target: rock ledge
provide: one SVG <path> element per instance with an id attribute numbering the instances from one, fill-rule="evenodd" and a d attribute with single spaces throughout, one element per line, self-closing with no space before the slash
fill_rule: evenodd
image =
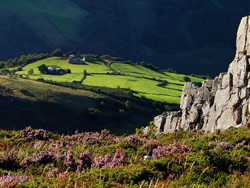
<path id="1" fill-rule="evenodd" d="M 154 122 L 157 128 L 158 133 L 164 132 L 165 133 L 172 132 L 176 129 L 182 128 L 185 130 L 190 130 L 195 129 L 209 131 L 213 132 L 217 129 L 225 130 L 227 128 L 246 123 L 250 118 L 250 96 L 249 98 L 250 86 L 249 57 L 250 53 L 250 34 L 249 27 L 250 21 L 249 16 L 242 18 L 238 29 L 236 43 L 236 54 L 234 60 L 229 66 L 227 73 L 222 73 L 213 80 L 207 80 L 201 83 L 190 82 L 186 82 L 184 86 L 181 98 L 181 103 L 180 105 L 181 111 L 175 112 L 166 112 L 154 118 Z"/>

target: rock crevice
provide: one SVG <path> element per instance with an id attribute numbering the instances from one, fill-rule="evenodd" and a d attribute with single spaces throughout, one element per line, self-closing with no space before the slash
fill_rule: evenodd
<path id="1" fill-rule="evenodd" d="M 201 83 L 191 82 L 186 82 L 184 86 L 181 98 L 180 111 L 176 112 L 166 112 L 154 118 L 154 122 L 157 128 L 158 132 L 172 132 L 176 129 L 182 128 L 186 130 L 199 129 L 213 132 L 217 129 L 223 130 L 237 125 L 246 123 L 249 119 L 249 107 L 250 99 L 249 95 L 250 91 L 250 74 L 249 70 L 250 40 L 249 22 L 250 22 L 249 16 L 242 18 L 238 29 L 236 43 L 236 54 L 234 59 L 229 66 L 227 73 L 222 73 L 213 80 L 207 80 Z"/>

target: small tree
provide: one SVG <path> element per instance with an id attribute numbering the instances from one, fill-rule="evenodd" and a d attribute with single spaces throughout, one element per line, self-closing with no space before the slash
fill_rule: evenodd
<path id="1" fill-rule="evenodd" d="M 125 103 L 126 108 L 130 109 L 131 107 L 131 103 L 128 99 Z"/>
<path id="2" fill-rule="evenodd" d="M 143 61 L 141 61 L 140 64 L 141 66 L 145 67 L 146 65 L 147 64 Z"/>
<path id="3" fill-rule="evenodd" d="M 48 70 L 46 65 L 44 64 L 43 64 L 38 67 L 38 68 L 41 73 L 46 74 L 47 74 Z"/>
<path id="4" fill-rule="evenodd" d="M 28 72 L 28 75 L 33 75 L 34 74 L 34 70 L 32 69 L 31 68 Z"/>
<path id="5" fill-rule="evenodd" d="M 106 60 L 111 60 L 111 56 L 107 55 L 103 55 L 99 58 Z"/>
<path id="6" fill-rule="evenodd" d="M 63 54 L 61 49 L 58 49 L 54 50 L 51 54 L 51 56 L 61 57 Z"/>
<path id="7" fill-rule="evenodd" d="M 167 111 L 171 111 L 171 107 L 167 105 L 165 105 L 165 110 Z"/>
<path id="8" fill-rule="evenodd" d="M 22 71 L 22 67 L 17 67 L 17 71 Z"/>
<path id="9" fill-rule="evenodd" d="M 191 82 L 191 79 L 187 76 L 186 76 L 182 79 L 186 82 Z"/>

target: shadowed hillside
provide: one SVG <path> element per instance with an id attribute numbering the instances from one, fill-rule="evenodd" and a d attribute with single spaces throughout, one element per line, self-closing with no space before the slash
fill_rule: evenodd
<path id="1" fill-rule="evenodd" d="M 119 0 L 115 1 L 109 0 L 105 1 L 97 0 L 50 0 L 44 1 L 40 0 L 6 1 L 0 0 L 0 40 L 1 44 L 0 51 L 0 59 L 4 60 L 25 54 L 31 53 L 50 52 L 57 48 L 62 48 L 65 52 L 73 50 L 86 53 L 93 53 L 101 55 L 108 54 L 139 62 L 143 60 L 156 65 L 160 68 L 172 68 L 178 72 L 183 73 L 209 74 L 214 76 L 227 70 L 228 64 L 233 58 L 235 46 L 234 36 L 241 17 L 247 15 L 249 2 L 226 0 L 214 0 L 202 1 L 194 0 L 191 2 L 187 0 L 161 0 L 157 1 L 145 0 Z"/>

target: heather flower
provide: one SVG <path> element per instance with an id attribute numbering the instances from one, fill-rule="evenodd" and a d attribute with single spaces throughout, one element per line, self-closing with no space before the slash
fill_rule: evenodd
<path id="1" fill-rule="evenodd" d="M 21 163 L 24 164 L 28 164 L 28 165 L 32 163 L 32 161 L 33 163 L 32 158 L 28 157 L 26 158 L 24 158 Z"/>
<path id="2" fill-rule="evenodd" d="M 12 169 L 16 169 L 19 165 L 19 162 L 17 160 L 17 152 L 14 148 L 13 150 L 5 152 L 1 152 L 0 155 L 0 168 L 8 170 Z"/>
<path id="3" fill-rule="evenodd" d="M 55 157 L 57 161 L 61 159 L 65 159 L 66 155 L 61 153 L 57 153 L 56 155 L 55 153 Z"/>
<path id="4" fill-rule="evenodd" d="M 37 164 L 45 164 L 53 162 L 53 161 L 55 158 L 55 154 L 53 152 L 47 151 L 41 151 L 37 154 L 33 154 L 33 162 Z"/>
<path id="5" fill-rule="evenodd" d="M 44 169 L 46 172 L 47 170 L 47 177 L 54 177 L 58 175 L 59 173 L 59 169 L 58 168 L 54 168 L 54 165 L 52 164 L 47 165 Z"/>
<path id="6" fill-rule="evenodd" d="M 41 148 L 44 144 L 44 141 L 36 141 L 34 144 L 34 148 L 37 149 Z"/>
<path id="7" fill-rule="evenodd" d="M 143 141 L 141 139 L 134 135 L 131 135 L 127 137 L 126 140 L 131 143 L 139 144 Z"/>
<path id="8" fill-rule="evenodd" d="M 68 167 L 73 167 L 74 168 L 76 164 L 74 159 L 73 158 L 73 151 L 71 150 L 67 152 L 66 156 L 66 160 L 64 164 Z"/>
<path id="9" fill-rule="evenodd" d="M 53 169 L 51 169 L 47 174 L 48 177 L 54 177 L 58 175 L 59 173 L 59 169 L 57 168 Z"/>
<path id="10" fill-rule="evenodd" d="M 94 132 L 90 132 L 78 133 L 77 131 L 77 134 L 70 136 L 72 137 L 67 137 L 72 139 L 71 144 L 74 145 L 81 143 L 87 143 L 91 145 L 98 144 L 102 144 L 102 141 L 107 140 L 113 141 L 113 135 L 110 134 L 108 130 L 105 129 L 100 132 L 102 133 Z"/>
<path id="11" fill-rule="evenodd" d="M 175 175 L 174 173 L 170 173 L 168 177 L 168 179 L 173 179 Z"/>
<path id="12" fill-rule="evenodd" d="M 92 155 L 91 157 L 90 152 L 88 149 L 86 152 L 82 153 L 80 153 L 80 157 L 79 155 L 77 163 L 79 164 L 77 168 L 79 169 L 77 170 L 79 170 L 85 167 L 90 168 L 93 160 Z"/>
<path id="13" fill-rule="evenodd" d="M 115 168 L 122 165 L 125 165 L 126 163 L 125 159 L 125 155 L 120 151 L 119 151 L 114 154 L 113 158 L 112 160 L 112 156 L 109 154 L 105 155 L 104 157 L 100 156 L 95 157 L 94 162 L 94 166 L 95 166 L 99 168 Z"/>
<path id="14" fill-rule="evenodd" d="M 234 148 L 230 143 L 226 142 L 219 142 L 215 148 L 216 149 L 218 149 L 220 146 L 222 149 L 229 150 L 233 150 Z"/>
<path id="15" fill-rule="evenodd" d="M 192 152 L 191 151 L 185 143 L 185 142 L 181 145 L 175 141 L 174 142 L 174 143 L 169 145 L 168 147 L 162 146 L 158 146 L 158 148 L 154 149 L 153 152 L 153 158 L 160 158 L 168 156 L 173 156 L 175 153 L 180 154 L 183 156 L 185 156 Z"/>
<path id="16" fill-rule="evenodd" d="M 16 182 L 20 183 L 18 182 L 25 182 L 30 180 L 32 179 L 28 176 L 24 176 L 12 175 L 9 173 L 8 175 L 4 175 L 1 177 L 0 178 L 0 184 L 4 184 L 9 183 Z"/>
<path id="17" fill-rule="evenodd" d="M 99 156 L 95 157 L 94 162 L 94 166 L 97 166 L 98 168 L 102 168 L 110 166 L 108 164 L 112 161 L 112 157 L 111 154 L 108 154 L 104 156 L 105 157 Z"/>
<path id="18" fill-rule="evenodd" d="M 119 152 L 114 154 L 113 160 L 111 162 L 109 166 L 111 167 L 109 168 L 113 168 L 123 165 L 125 165 L 125 156 L 120 150 Z"/>
<path id="19" fill-rule="evenodd" d="M 162 146 L 162 144 L 158 141 L 155 139 L 151 139 L 146 141 L 148 142 L 141 147 L 142 149 L 142 150 L 146 151 L 148 155 L 151 155 L 153 150 L 154 148 L 155 150 L 158 146 Z"/>
<path id="20" fill-rule="evenodd" d="M 20 132 L 20 137 L 24 138 L 26 137 L 35 138 L 33 139 L 37 138 L 36 139 L 44 140 L 48 139 L 48 135 L 46 131 L 42 129 L 37 129 L 39 130 L 32 131 L 32 128 L 31 127 L 27 127 Z"/>

